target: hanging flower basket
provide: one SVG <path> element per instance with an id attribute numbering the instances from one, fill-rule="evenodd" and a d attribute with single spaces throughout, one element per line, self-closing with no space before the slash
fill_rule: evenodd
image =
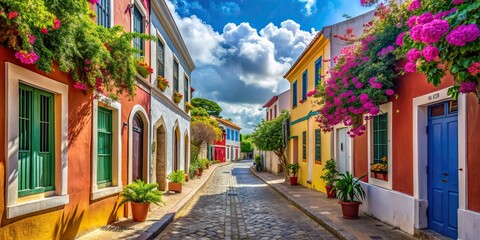
<path id="1" fill-rule="evenodd" d="M 153 68 L 151 68 L 141 57 L 137 62 L 136 69 L 139 74 L 144 78 L 146 78 L 151 74 L 153 73 Z"/>
<path id="2" fill-rule="evenodd" d="M 178 92 L 174 92 L 173 98 L 174 102 L 178 104 L 182 99 L 183 97 L 183 95 Z"/>
<path id="3" fill-rule="evenodd" d="M 188 101 L 185 105 L 185 109 L 187 113 L 195 107 L 189 102 Z"/>
<path id="4" fill-rule="evenodd" d="M 163 91 L 167 90 L 165 89 L 171 86 L 169 86 L 169 81 L 165 78 L 162 76 L 158 76 L 157 79 L 157 84 L 158 88 L 159 88 Z"/>

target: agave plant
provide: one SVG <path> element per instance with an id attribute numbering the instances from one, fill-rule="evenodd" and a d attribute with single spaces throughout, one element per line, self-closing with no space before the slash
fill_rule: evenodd
<path id="1" fill-rule="evenodd" d="M 158 190 L 158 183 L 146 183 L 138 178 L 137 180 L 128 185 L 124 188 L 122 193 L 120 194 L 123 198 L 120 204 L 123 204 L 127 202 L 133 202 L 142 204 L 145 203 L 153 203 L 157 205 L 161 205 L 158 203 L 166 204 L 162 199 L 164 193 Z"/>
<path id="2" fill-rule="evenodd" d="M 363 178 L 367 175 L 362 176 L 357 179 L 353 178 L 355 177 L 347 171 L 345 174 L 339 174 L 340 178 L 334 180 L 335 185 L 333 189 L 336 190 L 336 194 L 338 199 L 343 202 L 351 202 L 362 201 L 366 199 L 366 195 L 359 182 Z"/>

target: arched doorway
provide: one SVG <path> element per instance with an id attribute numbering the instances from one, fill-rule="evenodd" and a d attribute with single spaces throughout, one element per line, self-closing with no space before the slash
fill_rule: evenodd
<path id="1" fill-rule="evenodd" d="M 189 138 L 188 134 L 189 133 L 185 134 L 184 143 L 184 165 L 185 173 L 189 174 L 188 173 L 189 165 Z"/>
<path id="2" fill-rule="evenodd" d="M 153 154 L 155 158 L 155 172 L 156 182 L 159 186 L 159 190 L 164 191 L 166 190 L 166 132 L 165 128 L 163 124 L 162 124 L 155 128 L 154 137 L 154 145 L 155 149 Z"/>
<path id="3" fill-rule="evenodd" d="M 145 132 L 144 124 L 142 118 L 139 113 L 136 113 L 133 119 L 132 131 L 132 139 L 133 143 L 132 150 L 132 181 L 139 179 L 146 181 L 144 174 L 144 165 L 143 161 L 144 157 L 144 130 Z"/>
<path id="4" fill-rule="evenodd" d="M 180 132 L 178 127 L 177 125 L 174 129 L 173 136 L 173 152 L 172 156 L 173 160 L 173 171 L 176 171 L 180 169 Z"/>

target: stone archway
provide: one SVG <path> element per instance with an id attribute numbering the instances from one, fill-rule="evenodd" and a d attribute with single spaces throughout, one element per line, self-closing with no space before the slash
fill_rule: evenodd
<path id="1" fill-rule="evenodd" d="M 184 167 L 185 173 L 189 174 L 188 173 L 189 165 L 189 151 L 190 145 L 189 147 L 190 142 L 189 141 L 189 137 L 188 133 L 186 133 L 184 139 Z"/>
<path id="2" fill-rule="evenodd" d="M 165 191 L 167 187 L 166 170 L 167 166 L 166 155 L 167 142 L 166 129 L 164 124 L 161 118 L 155 125 L 153 134 L 154 136 L 154 142 L 153 147 L 154 145 L 153 157 L 154 159 L 155 181 L 159 186 L 159 190 Z"/>
<path id="3" fill-rule="evenodd" d="M 135 105 L 130 113 L 128 125 L 129 126 L 128 133 L 128 174 L 127 183 L 140 179 L 146 182 L 149 182 L 151 177 L 149 174 L 150 158 L 150 123 L 148 115 L 145 109 L 140 105 Z"/>

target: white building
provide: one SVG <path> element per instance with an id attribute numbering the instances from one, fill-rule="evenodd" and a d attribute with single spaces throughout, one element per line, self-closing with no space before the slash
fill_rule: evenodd
<path id="1" fill-rule="evenodd" d="M 162 76 L 169 81 L 170 86 L 163 91 L 158 86 L 157 78 L 152 78 L 151 84 L 154 85 L 151 92 L 151 115 L 153 143 L 152 144 L 152 162 L 151 167 L 152 181 L 157 182 L 162 190 L 166 190 L 166 176 L 173 171 L 181 169 L 188 172 L 190 149 L 190 115 L 186 112 L 185 104 L 190 101 L 191 97 L 191 73 L 195 68 L 194 63 L 170 12 L 164 0 L 155 0 L 151 2 L 151 9 L 150 34 L 157 37 L 157 41 L 153 42 L 150 51 L 152 69 L 155 69 L 156 76 Z M 176 104 L 173 99 L 174 91 L 182 94 L 183 98 Z"/>

